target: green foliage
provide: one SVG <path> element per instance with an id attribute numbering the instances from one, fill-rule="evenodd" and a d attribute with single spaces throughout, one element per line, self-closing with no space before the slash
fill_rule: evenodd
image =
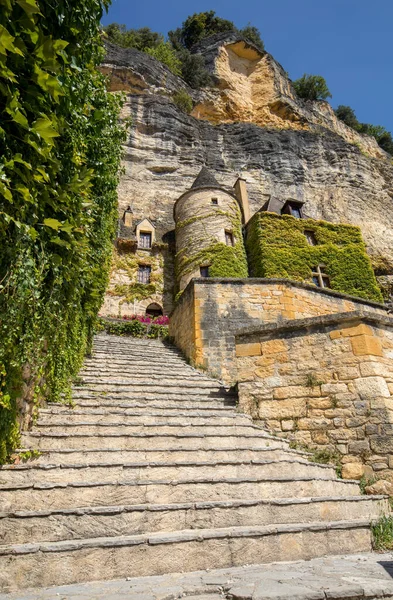
<path id="1" fill-rule="evenodd" d="M 377 126 L 369 124 L 360 123 L 357 118 L 354 110 L 350 106 L 339 105 L 334 111 L 337 117 L 347 125 L 360 133 L 366 134 L 374 137 L 381 148 L 393 156 L 393 139 L 391 133 L 386 130 L 383 126 Z"/>
<path id="2" fill-rule="evenodd" d="M 305 74 L 300 78 L 292 83 L 298 96 L 306 100 L 311 100 L 315 101 L 320 100 L 325 100 L 332 97 L 327 85 L 326 80 L 322 76 Z"/>
<path id="3" fill-rule="evenodd" d="M 339 105 L 334 111 L 338 119 L 344 122 L 345 124 L 357 131 L 360 124 L 356 116 L 355 111 L 351 107 L 343 105 Z"/>
<path id="4" fill-rule="evenodd" d="M 156 47 L 152 48 L 147 48 L 145 51 L 151 56 L 152 56 L 164 64 L 176 75 L 180 76 L 182 73 L 182 64 L 178 56 L 173 48 L 169 42 L 160 42 Z"/>
<path id="5" fill-rule="evenodd" d="M 188 114 L 192 111 L 193 107 L 193 103 L 192 99 L 189 94 L 185 91 L 184 90 L 180 90 L 173 95 L 173 100 L 177 107 L 184 112 Z"/>
<path id="6" fill-rule="evenodd" d="M 261 37 L 260 31 L 257 27 L 253 26 L 249 23 L 243 28 L 239 30 L 239 34 L 254 44 L 261 52 L 265 51 L 264 43 Z"/>
<path id="7" fill-rule="evenodd" d="M 379 550 L 393 550 L 393 517 L 384 515 L 372 526 L 373 543 L 374 549 Z"/>
<path id="8" fill-rule="evenodd" d="M 123 47 L 133 47 L 140 51 L 146 51 L 149 49 L 154 49 L 164 43 L 164 36 L 145 27 L 138 29 L 127 29 L 124 24 L 113 23 L 103 28 L 109 41 Z"/>
<path id="9" fill-rule="evenodd" d="M 323 381 L 318 380 L 316 376 L 312 373 L 308 373 L 306 376 L 305 386 L 311 388 L 318 387 L 322 385 L 323 383 Z"/>
<path id="10" fill-rule="evenodd" d="M 177 53 L 181 62 L 181 74 L 183 79 L 194 89 L 199 89 L 203 87 L 207 87 L 212 85 L 212 79 L 208 71 L 206 70 L 204 57 L 200 54 L 191 54 L 189 50 L 182 48 Z"/>
<path id="11" fill-rule="evenodd" d="M 175 267 L 177 282 L 185 274 L 195 271 L 201 265 L 209 265 L 209 273 L 210 277 L 228 277 L 241 278 L 248 277 L 248 272 L 247 259 L 244 247 L 241 222 L 240 208 L 236 207 L 236 213 L 228 212 L 217 210 L 213 212 L 194 217 L 176 224 L 176 230 L 190 225 L 196 221 L 214 217 L 218 214 L 226 216 L 232 222 L 232 230 L 235 242 L 234 246 L 227 246 L 226 244 L 212 240 L 208 246 L 195 253 L 191 253 L 188 248 L 184 248 L 177 253 L 175 263 Z"/>
<path id="12" fill-rule="evenodd" d="M 112 321 L 100 318 L 98 322 L 102 330 L 106 330 L 110 334 L 122 336 L 128 336 L 140 338 L 164 338 L 168 337 L 168 326 L 162 325 L 142 323 L 138 320 L 122 321 Z"/>
<path id="13" fill-rule="evenodd" d="M 221 18 L 216 15 L 215 11 L 212 10 L 191 15 L 183 22 L 182 27 L 168 33 L 169 39 L 181 44 L 185 48 L 189 49 L 199 41 L 214 34 L 227 31 L 233 31 L 236 29 L 233 22 Z"/>
<path id="14" fill-rule="evenodd" d="M 365 251 L 365 246 L 358 227 L 308 219 L 297 219 L 291 216 L 262 212 L 255 215 L 249 223 L 246 243 L 250 272 L 252 277 L 283 278 L 312 283 L 312 268 L 320 264 L 325 264 L 325 273 L 329 276 L 331 289 L 365 299 L 381 302 L 382 296 L 377 284 L 370 260 Z M 313 232 L 318 243 L 314 246 L 309 245 L 304 234 L 305 229 Z"/>
<path id="15" fill-rule="evenodd" d="M 70 380 L 80 367 L 107 284 L 111 252 L 111 240 L 115 234 L 118 174 L 124 132 L 118 121 L 122 100 L 120 96 L 106 93 L 106 80 L 97 69 L 103 54 L 99 30 L 99 25 L 103 10 L 109 3 L 105 0 L 62 0 L 52 3 L 41 0 L 1 0 L 0 23 L 0 142 L 2 150 L 0 158 L 0 193 L 2 197 L 0 213 L 0 322 L 0 462 L 4 462 L 18 442 L 17 402 L 25 382 L 32 388 L 35 400 L 45 395 L 55 400 L 69 389 Z"/>
<path id="16" fill-rule="evenodd" d="M 142 300 L 150 297 L 155 294 L 157 290 L 155 285 L 151 283 L 149 284 L 144 284 L 136 282 L 137 283 L 123 284 L 119 284 L 115 286 L 113 295 L 124 296 L 124 302 L 129 303 L 133 302 L 135 300 Z"/>

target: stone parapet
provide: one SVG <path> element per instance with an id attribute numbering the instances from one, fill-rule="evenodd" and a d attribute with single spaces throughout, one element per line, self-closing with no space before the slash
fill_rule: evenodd
<path id="1" fill-rule="evenodd" d="M 259 327 L 240 330 L 236 336 L 236 359 L 240 406 L 274 434 L 289 438 L 297 444 L 339 453 L 343 466 L 343 477 L 360 479 L 363 475 L 393 478 L 393 381 L 393 319 L 385 315 L 362 310 L 264 324 Z"/>
<path id="2" fill-rule="evenodd" d="M 299 282 L 282 279 L 227 279 L 212 278 L 208 279 L 194 279 L 190 282 L 176 306 L 171 316 L 170 333 L 175 342 L 192 362 L 207 369 L 213 374 L 227 383 L 232 384 L 237 381 L 236 370 L 235 334 L 247 327 L 255 328 L 270 323 L 274 325 L 282 324 L 286 320 L 301 319 L 360 310 L 373 314 L 386 315 L 387 309 L 383 305 Z"/>

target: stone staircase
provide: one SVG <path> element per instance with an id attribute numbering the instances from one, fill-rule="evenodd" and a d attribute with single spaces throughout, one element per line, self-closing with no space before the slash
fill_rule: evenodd
<path id="1" fill-rule="evenodd" d="M 311 464 L 305 454 L 290 449 L 286 441 L 273 437 L 254 425 L 249 417 L 236 411 L 236 397 L 220 384 L 188 366 L 177 350 L 156 340 L 139 340 L 99 334 L 95 340 L 93 357 L 86 360 L 79 384 L 73 388 L 74 407 L 51 404 L 41 412 L 35 427 L 23 436 L 23 449 L 37 449 L 43 454 L 36 460 L 0 468 L 0 591 L 9 592 L 26 588 L 225 567 L 280 561 L 308 559 L 325 555 L 367 551 L 371 549 L 370 523 L 388 508 L 383 497 L 361 496 L 357 482 L 337 479 L 333 466 Z"/>

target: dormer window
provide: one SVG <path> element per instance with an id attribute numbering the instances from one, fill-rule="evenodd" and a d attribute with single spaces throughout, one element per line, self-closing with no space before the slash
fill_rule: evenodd
<path id="1" fill-rule="evenodd" d="M 317 287 L 324 288 L 329 288 L 330 286 L 330 281 L 329 277 L 325 272 L 325 265 L 319 265 L 312 268 L 312 281 Z"/>
<path id="2" fill-rule="evenodd" d="M 209 266 L 201 266 L 200 269 L 200 276 L 203 277 L 208 278 L 209 276 Z"/>
<path id="3" fill-rule="evenodd" d="M 306 230 L 305 229 L 304 234 L 309 245 L 314 246 L 316 246 L 318 242 L 317 241 L 314 231 L 310 230 Z"/>
<path id="4" fill-rule="evenodd" d="M 212 199 L 211 197 L 211 201 L 212 205 L 218 205 L 218 199 L 217 197 L 213 197 Z"/>
<path id="5" fill-rule="evenodd" d="M 301 219 L 303 218 L 302 211 L 303 202 L 301 202 L 294 200 L 289 200 L 287 201 L 286 201 L 281 211 L 282 216 L 283 215 L 290 215 L 296 218 Z"/>

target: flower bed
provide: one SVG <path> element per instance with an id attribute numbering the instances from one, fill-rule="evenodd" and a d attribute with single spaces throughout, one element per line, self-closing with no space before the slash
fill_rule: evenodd
<path id="1" fill-rule="evenodd" d="M 121 336 L 130 336 L 140 338 L 164 338 L 168 337 L 168 328 L 169 318 L 166 316 L 161 316 L 156 318 L 152 318 L 147 315 L 126 315 L 121 318 L 113 317 L 99 317 L 96 329 L 98 331 L 105 331 L 108 333 Z"/>

